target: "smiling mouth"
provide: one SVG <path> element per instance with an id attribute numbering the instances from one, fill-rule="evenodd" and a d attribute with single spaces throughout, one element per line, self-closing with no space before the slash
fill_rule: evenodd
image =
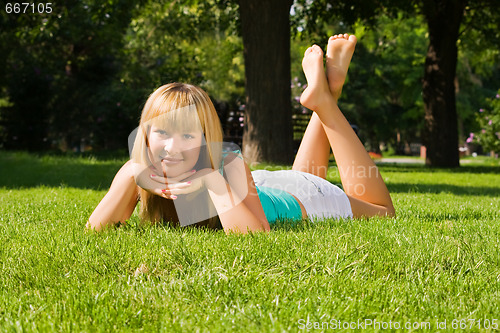
<path id="1" fill-rule="evenodd" d="M 179 159 L 165 158 L 161 158 L 161 161 L 167 164 L 176 164 L 184 161 L 182 160 L 184 159 Z"/>

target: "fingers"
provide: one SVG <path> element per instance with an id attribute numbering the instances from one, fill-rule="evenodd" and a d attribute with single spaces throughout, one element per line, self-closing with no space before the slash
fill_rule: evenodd
<path id="1" fill-rule="evenodd" d="M 191 187 L 192 182 L 191 181 L 187 181 L 189 182 L 170 184 L 168 184 L 166 189 L 164 190 L 167 190 L 173 193 L 181 194 L 180 191 L 187 188 Z"/>
<path id="2" fill-rule="evenodd" d="M 198 180 L 181 183 L 177 183 L 172 185 L 168 185 L 167 189 L 161 190 L 161 196 L 165 198 L 175 200 L 180 195 L 192 193 L 197 191 L 203 187 L 203 181 L 199 179 Z"/>
<path id="3" fill-rule="evenodd" d="M 177 195 L 173 194 L 171 190 L 165 189 L 163 191 L 162 189 L 160 196 L 165 198 L 168 199 L 174 200 L 177 199 Z"/>
<path id="4" fill-rule="evenodd" d="M 172 182 L 172 178 L 166 178 L 158 176 L 154 174 L 151 174 L 150 177 L 152 180 L 156 182 L 157 186 L 155 186 L 157 190 L 159 190 L 163 193 L 174 193 L 171 191 L 176 191 L 178 190 L 185 189 L 191 186 L 191 181 L 183 182 Z"/>
<path id="5" fill-rule="evenodd" d="M 173 200 L 177 199 L 177 195 L 171 192 L 174 192 L 168 189 L 159 190 L 161 189 L 157 189 L 153 190 L 149 190 L 150 193 L 154 194 L 163 198 Z"/>
<path id="6" fill-rule="evenodd" d="M 195 170 L 191 170 L 174 177 L 168 177 L 168 175 L 160 175 L 150 168 L 146 168 L 136 179 L 136 181 L 140 187 L 153 194 L 163 197 L 163 198 L 175 200 L 178 195 L 187 194 L 199 191 L 204 187 L 204 178 L 214 170 L 207 168 L 199 171 Z"/>
<path id="7" fill-rule="evenodd" d="M 175 182 L 181 179 L 186 179 L 186 176 L 190 176 L 194 175 L 194 172 L 189 172 L 184 174 L 177 177 L 171 178 L 161 177 L 155 174 L 151 174 L 150 177 L 157 185 L 154 192 L 159 195 L 165 198 L 175 200 L 178 195 L 184 194 L 188 194 L 196 191 L 200 189 L 203 185 L 203 180 L 198 178 L 189 181 L 179 182 Z"/>
<path id="8" fill-rule="evenodd" d="M 196 181 L 196 186 L 192 186 L 195 181 L 194 179 L 189 181 L 182 181 L 196 174 L 196 170 L 192 170 L 175 177 L 163 177 L 159 175 L 151 168 L 145 167 L 139 164 L 134 164 L 134 175 L 137 185 L 152 194 L 165 198 L 175 200 L 178 195 L 191 193 L 196 191 L 202 187 L 202 182 L 197 180 Z"/>

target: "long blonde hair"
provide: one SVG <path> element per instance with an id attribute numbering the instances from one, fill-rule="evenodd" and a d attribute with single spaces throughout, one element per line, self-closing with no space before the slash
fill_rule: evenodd
<path id="1" fill-rule="evenodd" d="M 150 165 L 148 136 L 151 124 L 158 121 L 174 124 L 179 126 L 200 126 L 206 142 L 205 149 L 201 150 L 197 165 L 205 165 L 217 170 L 221 164 L 222 146 L 222 131 L 219 118 L 208 94 L 197 86 L 183 83 L 170 83 L 160 87 L 151 94 L 147 100 L 142 111 L 139 127 L 131 156 L 133 160 L 147 167 Z M 140 218 L 144 221 L 158 222 L 162 221 L 177 224 L 179 220 L 173 202 L 164 198 L 152 194 L 141 188 L 140 193 Z M 199 224 L 215 227 L 219 224 L 217 219 L 212 218 Z"/>

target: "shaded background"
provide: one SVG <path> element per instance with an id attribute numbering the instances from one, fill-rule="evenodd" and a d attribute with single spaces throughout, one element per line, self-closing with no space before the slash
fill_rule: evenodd
<path id="1" fill-rule="evenodd" d="M 187 82 L 199 85 L 212 97 L 221 118 L 227 140 L 242 144 L 246 106 L 249 101 L 245 93 L 245 65 L 240 2 L 218 0 L 203 1 L 185 0 L 163 1 L 132 0 L 69 0 L 51 4 L 51 13 L 45 8 L 14 8 L 2 3 L 0 22 L 0 148 L 9 150 L 95 152 L 127 149 L 127 136 L 137 125 L 141 109 L 148 95 L 158 86 L 173 81 Z M 299 106 L 298 99 L 305 83 L 300 64 L 303 52 L 312 42 L 324 46 L 329 35 L 345 31 L 357 34 L 359 41 L 340 104 L 350 122 L 356 126 L 358 133 L 368 150 L 378 153 L 419 154 L 424 137 L 425 115 L 422 88 L 425 61 L 429 42 L 429 26 L 419 1 L 408 2 L 405 6 L 397 5 L 397 1 L 384 1 L 371 3 L 354 1 L 296 1 L 285 9 L 290 12 L 290 50 L 276 50 L 290 56 L 290 109 L 275 112 L 290 112 L 293 138 L 297 145 L 311 112 Z M 500 122 L 495 104 L 500 89 L 499 11 L 492 1 L 479 1 L 473 6 L 465 1 L 437 1 L 465 6 L 463 20 L 459 30 L 457 65 L 455 81 L 458 145 L 468 146 L 470 152 L 495 152 Z M 488 134 L 492 144 L 477 139 Z M 270 130 L 276 130 L 281 124 L 271 123 Z M 272 121 L 266 110 L 261 116 Z M 262 49 L 265 53 L 273 49 L 272 45 Z M 277 136 L 276 141 L 293 139 Z M 265 72 L 270 78 L 277 74 Z M 471 132 L 477 133 L 471 140 Z"/>

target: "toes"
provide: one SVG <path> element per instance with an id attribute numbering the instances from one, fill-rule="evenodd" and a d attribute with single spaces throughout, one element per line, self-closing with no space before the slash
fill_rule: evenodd
<path id="1" fill-rule="evenodd" d="M 304 57 L 305 57 L 312 53 L 319 54 L 317 55 L 322 55 L 323 51 L 322 50 L 318 45 L 314 44 L 314 45 L 305 50 Z"/>
<path id="2" fill-rule="evenodd" d="M 315 44 L 316 45 L 314 45 L 311 47 L 312 51 L 318 54 L 322 54 L 323 50 L 322 52 L 321 46 L 320 48 L 319 46 Z"/>
<path id="3" fill-rule="evenodd" d="M 338 39 L 343 39 L 356 42 L 356 37 L 354 35 L 350 35 L 346 33 L 344 34 L 340 34 L 334 35 L 329 38 L 329 42 Z"/>
<path id="4" fill-rule="evenodd" d="M 357 41 L 357 39 L 355 35 L 350 35 L 348 39 L 350 41 L 354 43 L 358 42 Z"/>

